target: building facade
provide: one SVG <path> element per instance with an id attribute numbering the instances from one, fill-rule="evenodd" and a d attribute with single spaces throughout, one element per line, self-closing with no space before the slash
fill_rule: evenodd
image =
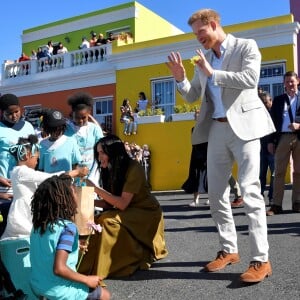
<path id="1" fill-rule="evenodd" d="M 38 105 L 57 108 L 67 116 L 70 112 L 67 103 L 67 97 L 78 91 L 90 92 L 94 99 L 93 116 L 102 124 L 122 139 L 142 145 L 149 144 L 151 152 L 151 182 L 154 190 L 180 189 L 187 176 L 191 149 L 191 129 L 194 124 L 194 120 L 174 121 L 172 117 L 174 106 L 185 104 L 177 90 L 166 64 L 168 54 L 172 51 L 179 51 L 183 58 L 189 79 L 193 76 L 193 67 L 190 60 L 199 46 L 192 33 L 183 33 L 170 24 L 136 2 L 129 3 L 109 9 L 66 20 L 24 31 L 23 36 L 23 50 L 28 52 L 32 48 L 45 44 L 47 40 L 58 41 L 66 37 L 70 38 L 69 53 L 52 57 L 52 66 L 46 69 L 40 60 L 18 63 L 3 64 L 1 93 L 13 93 L 20 97 L 23 106 Z M 255 39 L 262 54 L 260 85 L 274 96 L 283 92 L 282 77 L 287 70 L 297 70 L 297 38 L 300 26 L 292 14 L 267 19 L 233 25 L 225 27 L 225 31 L 236 36 Z M 164 112 L 164 122 L 144 123 L 141 116 L 138 120 L 138 129 L 136 135 L 127 136 L 123 135 L 123 123 L 120 123 L 120 107 L 124 99 L 128 98 L 134 107 L 140 91 L 145 93 L 149 101 Z M 93 31 L 98 32 L 113 32 L 117 38 L 113 43 L 91 48 L 87 53 L 85 49 L 78 50 L 78 41 L 82 35 Z M 106 51 L 103 60 L 96 56 L 102 48 Z M 159 27 L 153 26 L 151 32 L 147 32 L 148 25 L 161 22 Z M 129 40 L 123 40 L 124 32 L 130 32 Z M 68 32 L 57 33 L 68 27 Z M 69 31 L 70 26 L 63 26 L 70 23 L 74 25 Z M 199 105 L 201 100 L 194 103 Z"/>

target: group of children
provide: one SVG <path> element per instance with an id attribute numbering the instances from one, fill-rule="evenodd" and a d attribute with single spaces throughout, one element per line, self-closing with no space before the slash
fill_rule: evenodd
<path id="1" fill-rule="evenodd" d="M 100 288 L 101 278 L 97 276 L 88 276 L 77 273 L 75 267 L 77 262 L 79 245 L 77 229 L 73 221 L 76 212 L 75 195 L 71 178 L 86 176 L 93 167 L 94 157 L 94 145 L 103 135 L 101 128 L 90 115 L 92 104 L 92 97 L 85 93 L 78 93 L 71 96 L 68 100 L 71 110 L 71 118 L 67 121 L 59 110 L 47 109 L 42 112 L 42 127 L 46 137 L 39 141 L 31 124 L 22 118 L 19 100 L 14 94 L 5 94 L 0 97 L 1 120 L 0 125 L 0 198 L 0 209 L 7 222 L 3 222 L 5 229 L 1 239 L 30 237 L 30 255 L 32 272 L 31 285 L 34 292 L 39 296 L 44 296 L 48 299 L 110 299 L 110 292 L 106 289 Z"/>

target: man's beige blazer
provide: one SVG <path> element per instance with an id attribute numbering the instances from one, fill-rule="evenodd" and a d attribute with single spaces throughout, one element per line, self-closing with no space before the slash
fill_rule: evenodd
<path id="1" fill-rule="evenodd" d="M 227 47 L 225 52 L 222 66 L 222 70 L 215 70 L 214 83 L 221 87 L 221 91 L 222 99 L 228 121 L 235 134 L 241 139 L 246 141 L 256 139 L 276 131 L 271 118 L 263 103 L 258 96 L 257 87 L 260 74 L 261 55 L 255 41 L 250 39 L 244 39 L 236 38 L 229 34 L 228 37 Z M 207 81 L 207 77 L 200 71 L 198 67 L 195 67 L 195 73 L 191 82 L 185 79 L 185 84 L 178 89 L 187 102 L 193 102 L 201 98 L 202 102 L 198 119 L 193 131 L 192 140 L 192 145 L 207 142 L 210 128 L 212 123 L 213 103 L 206 91 Z M 210 49 L 205 55 L 208 62 L 211 62 L 213 53 Z"/>

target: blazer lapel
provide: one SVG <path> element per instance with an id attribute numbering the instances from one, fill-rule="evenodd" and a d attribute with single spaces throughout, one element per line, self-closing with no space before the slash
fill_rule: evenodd
<path id="1" fill-rule="evenodd" d="M 222 70 L 227 70 L 229 64 L 232 57 L 232 53 L 236 45 L 237 40 L 231 35 L 229 33 L 228 38 L 227 47 L 225 51 L 224 58 L 222 64 Z"/>
<path id="2" fill-rule="evenodd" d="M 203 72 L 199 72 L 199 76 L 201 87 L 201 93 L 200 98 L 202 99 L 204 98 L 205 92 L 207 85 L 207 77 Z M 211 49 L 210 51 L 208 51 L 205 55 L 206 60 L 211 64 L 212 58 L 213 53 Z"/>

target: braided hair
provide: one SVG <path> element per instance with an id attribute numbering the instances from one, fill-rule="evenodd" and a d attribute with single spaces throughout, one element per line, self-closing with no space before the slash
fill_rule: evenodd
<path id="1" fill-rule="evenodd" d="M 56 126 L 58 127 L 52 127 L 48 126 L 44 121 L 42 125 L 44 131 L 47 135 L 51 135 L 57 132 L 60 132 L 62 135 L 66 130 L 66 125 Z"/>
<path id="2" fill-rule="evenodd" d="M 31 207 L 33 226 L 34 231 L 39 231 L 40 235 L 44 234 L 48 226 L 51 231 L 53 231 L 54 224 L 58 224 L 59 221 L 67 220 L 72 221 L 77 211 L 77 207 L 74 196 L 74 192 L 72 186 L 72 178 L 68 175 L 63 174 L 58 176 L 56 175 L 49 178 L 44 181 L 39 185 L 32 198 Z"/>
<path id="3" fill-rule="evenodd" d="M 37 151 L 38 153 L 40 147 L 38 143 L 38 137 L 35 135 L 30 135 L 26 138 L 20 137 L 17 144 L 10 147 L 9 150 L 10 154 L 12 154 L 17 161 L 24 161 L 26 158 L 27 153 L 31 153 L 31 155 L 34 155 Z"/>

